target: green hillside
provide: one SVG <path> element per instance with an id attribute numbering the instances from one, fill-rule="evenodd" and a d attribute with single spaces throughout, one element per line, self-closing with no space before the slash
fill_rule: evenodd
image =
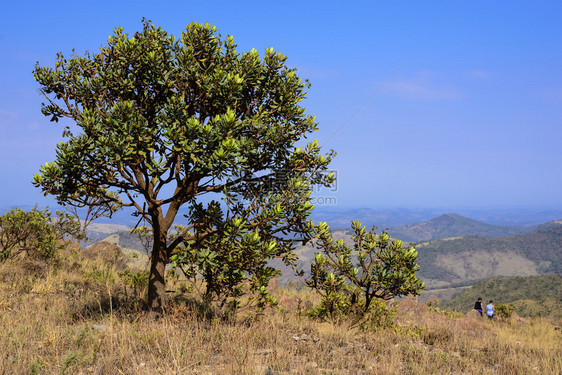
<path id="1" fill-rule="evenodd" d="M 474 281 L 494 276 L 529 276 L 550 273 L 562 274 L 562 225 L 555 225 L 529 233 L 508 237 L 494 238 L 470 236 L 432 241 L 418 245 L 419 254 L 420 276 L 425 279 L 431 279 L 430 285 L 439 285 L 439 281 L 443 283 L 458 283 L 472 280 Z"/>
<path id="2" fill-rule="evenodd" d="M 426 284 L 427 289 L 443 289 L 438 296 L 451 296 L 452 292 L 446 289 L 468 286 L 487 278 L 498 276 L 533 276 L 551 273 L 562 273 L 562 225 L 545 225 L 533 232 L 507 237 L 494 237 L 468 236 L 444 239 L 426 242 L 417 246 L 419 256 L 418 263 L 420 267 L 419 275 Z M 309 270 L 309 262 L 313 258 L 315 250 L 310 246 L 298 248 L 299 262 L 305 271 Z M 351 238 L 348 231 L 339 230 L 334 232 L 334 239 L 342 239 L 347 243 L 351 243 Z M 289 279 L 293 277 L 287 269 L 283 279 Z"/>
<path id="3" fill-rule="evenodd" d="M 542 276 L 520 277 L 499 277 L 491 278 L 476 284 L 462 292 L 453 299 L 441 303 L 441 307 L 455 311 L 466 312 L 472 309 L 477 298 L 482 297 L 485 302 L 491 299 L 496 303 L 507 304 L 512 304 L 516 309 L 517 314 L 521 316 L 550 316 L 558 319 L 562 318 L 562 275 L 540 275 Z"/>
<path id="4" fill-rule="evenodd" d="M 476 235 L 486 237 L 496 237 L 511 236 L 527 232 L 528 230 L 516 227 L 500 226 L 488 224 L 455 214 L 444 214 L 434 219 L 397 228 L 390 230 L 391 235 L 404 241 L 417 243 L 419 242 L 468 235 Z"/>

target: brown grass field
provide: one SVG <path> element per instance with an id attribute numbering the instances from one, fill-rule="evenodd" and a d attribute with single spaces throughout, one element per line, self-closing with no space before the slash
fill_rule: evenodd
<path id="1" fill-rule="evenodd" d="M 278 307 L 256 317 L 242 311 L 235 321 L 226 322 L 216 319 L 203 319 L 181 302 L 170 302 L 163 317 L 156 320 L 141 310 L 143 290 L 136 290 L 114 267 L 100 261 L 86 259 L 68 249 L 57 266 L 47 265 L 30 260 L 7 261 L 0 265 L 0 374 L 314 374 L 562 374 L 562 337 L 561 322 L 543 319 L 522 319 L 515 317 L 501 321 L 488 321 L 472 315 L 460 316 L 433 308 L 409 298 L 395 304 L 398 310 L 392 321 L 363 330 L 312 321 L 302 314 L 302 309 L 317 300 L 310 292 L 279 289 L 275 292 L 280 302 Z M 179 289 L 180 280 L 170 281 L 169 290 Z M 178 293 L 170 292 L 171 299 Z"/>

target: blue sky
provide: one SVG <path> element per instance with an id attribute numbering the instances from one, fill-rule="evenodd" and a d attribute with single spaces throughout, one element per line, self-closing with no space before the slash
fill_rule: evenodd
<path id="1" fill-rule="evenodd" d="M 334 197 L 338 207 L 474 207 L 551 206 L 562 207 L 562 21 L 562 3 L 558 1 L 525 2 L 521 1 L 458 1 L 344 2 L 312 1 L 308 2 L 102 1 L 6 2 L 0 15 L 0 151 L 1 163 L 0 206 L 53 203 L 30 184 L 41 164 L 54 160 L 54 145 L 61 140 L 62 126 L 51 123 L 40 112 L 41 99 L 31 73 L 35 62 L 52 66 L 57 52 L 96 50 L 119 25 L 131 34 L 140 29 L 142 16 L 178 36 L 189 22 L 211 22 L 225 35 L 233 35 L 241 52 L 255 47 L 260 52 L 271 46 L 289 57 L 288 64 L 296 68 L 300 77 L 309 79 L 312 85 L 304 105 L 318 119 L 320 131 L 312 135 L 327 149 L 333 148 L 339 153 L 332 166 L 338 173 L 337 191 L 320 191 L 319 197 Z"/>

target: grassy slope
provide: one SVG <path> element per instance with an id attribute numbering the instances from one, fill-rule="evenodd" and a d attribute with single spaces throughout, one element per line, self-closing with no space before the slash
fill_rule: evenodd
<path id="1" fill-rule="evenodd" d="M 553 374 L 562 372 L 562 346 L 561 333 L 551 321 L 539 320 L 528 323 L 518 321 L 496 322 L 451 317 L 432 310 L 409 299 L 400 302 L 393 328 L 375 331 L 360 331 L 311 321 L 298 314 L 298 300 L 316 300 L 310 294 L 281 290 L 275 292 L 281 302 L 280 310 L 269 310 L 262 318 L 229 323 L 201 320 L 183 304 L 168 304 L 165 316 L 157 321 L 151 319 L 140 310 L 134 292 L 119 275 L 106 265 L 83 259 L 76 254 L 67 253 L 57 268 L 31 262 L 8 262 L 0 265 L 0 369 L 7 374 L 270 374 L 377 374 L 490 373 L 521 374 L 532 373 Z M 167 289 L 176 290 L 178 286 L 172 281 Z"/>
<path id="2" fill-rule="evenodd" d="M 489 279 L 476 284 L 461 293 L 451 300 L 442 303 L 443 307 L 457 311 L 465 312 L 471 309 L 478 297 L 482 297 L 486 301 L 491 299 L 498 303 L 507 304 L 511 304 L 516 307 L 516 312 L 521 316 L 552 316 L 558 319 L 562 319 L 562 275 L 541 275 L 543 276 L 520 277 L 498 277 Z"/>

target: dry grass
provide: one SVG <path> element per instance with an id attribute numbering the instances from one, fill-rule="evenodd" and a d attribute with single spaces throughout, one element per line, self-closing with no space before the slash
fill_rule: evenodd
<path id="1" fill-rule="evenodd" d="M 83 260 L 77 255 L 68 254 L 60 267 L 48 267 L 28 261 L 0 266 L 0 374 L 532 374 L 562 374 L 562 334 L 555 322 L 545 320 L 493 322 L 468 317 L 454 318 L 409 299 L 400 303 L 394 327 L 369 331 L 360 331 L 311 321 L 297 313 L 316 299 L 312 294 L 280 290 L 281 309 L 270 311 L 259 319 L 246 319 L 235 324 L 200 319 L 183 304 L 170 304 L 164 317 L 155 321 L 139 309 L 140 303 L 122 278 L 110 268 L 94 261 Z"/>

